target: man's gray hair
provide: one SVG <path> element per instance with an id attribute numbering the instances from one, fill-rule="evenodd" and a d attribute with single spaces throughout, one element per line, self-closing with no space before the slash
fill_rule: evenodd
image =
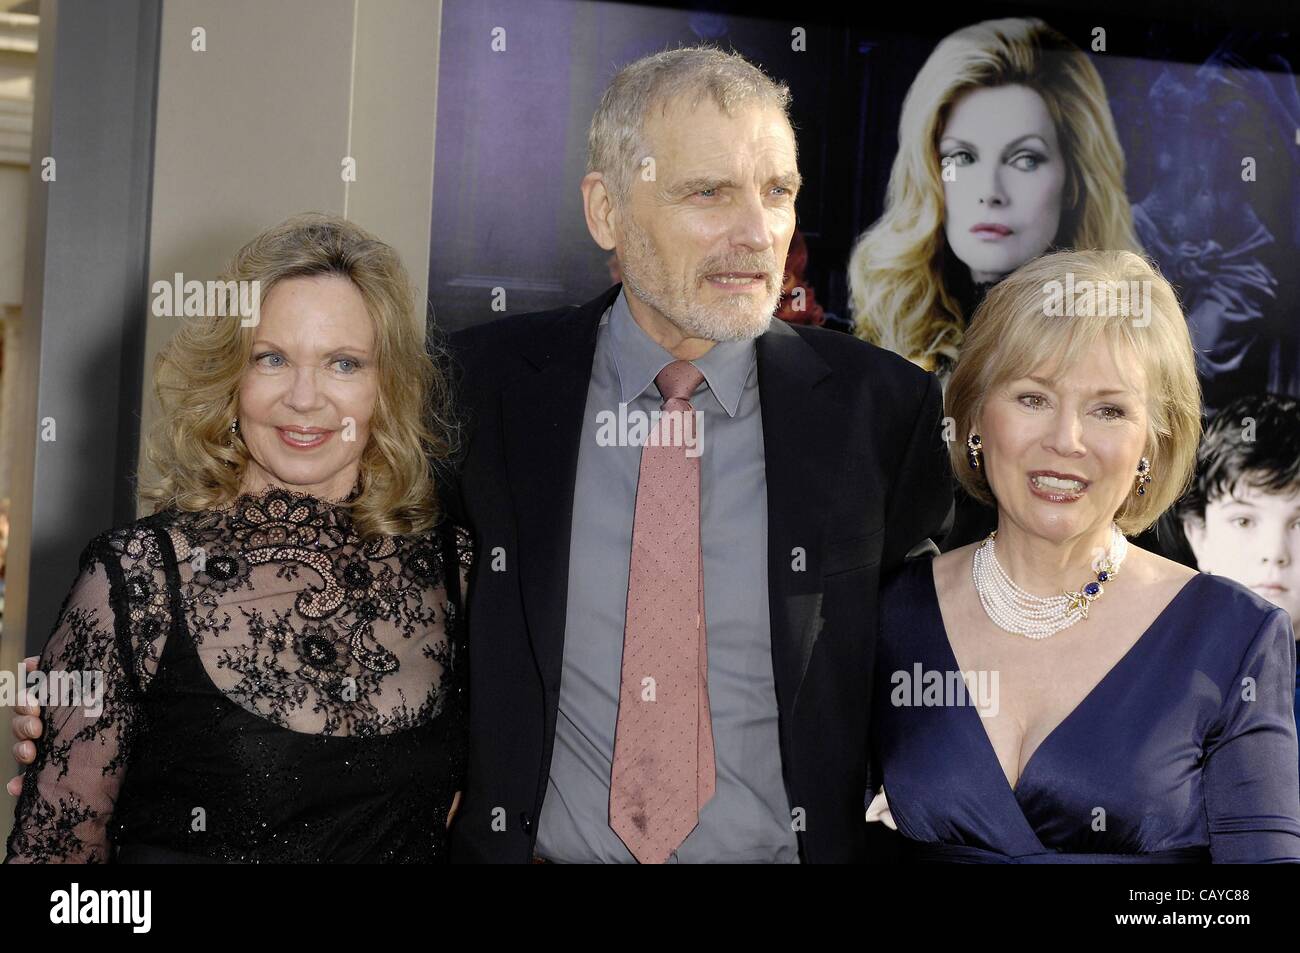
<path id="1" fill-rule="evenodd" d="M 616 202 L 626 200 L 634 176 L 647 152 L 644 142 L 644 125 L 653 108 L 663 109 L 681 97 L 693 108 L 709 97 L 728 116 L 736 107 L 753 104 L 776 106 L 789 122 L 790 89 L 783 83 L 776 82 L 742 56 L 706 45 L 668 50 L 636 60 L 619 70 L 602 96 L 589 128 L 587 172 L 600 172 Z"/>

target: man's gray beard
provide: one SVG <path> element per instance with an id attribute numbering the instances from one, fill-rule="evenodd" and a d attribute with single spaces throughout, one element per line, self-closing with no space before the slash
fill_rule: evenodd
<path id="1" fill-rule="evenodd" d="M 688 337 L 705 339 L 705 341 L 748 341 L 765 332 L 770 325 L 780 299 L 780 293 L 772 295 L 772 301 L 761 319 L 754 319 L 747 310 L 741 320 L 741 315 L 720 317 L 708 309 L 684 303 L 678 308 L 661 295 L 647 289 L 624 264 L 623 271 L 623 283 L 628 286 L 628 290 L 665 317 Z"/>
<path id="2" fill-rule="evenodd" d="M 768 328 L 780 299 L 780 288 L 776 289 L 763 317 L 755 321 L 747 312 L 743 322 L 728 320 L 701 308 L 694 308 L 684 301 L 680 308 L 670 302 L 662 295 L 653 291 L 640 281 L 635 272 L 641 263 L 657 263 L 646 236 L 635 227 L 628 230 L 628 239 L 639 245 L 632 256 L 632 269 L 628 268 L 629 260 L 621 261 L 622 282 L 635 296 L 653 308 L 689 337 L 717 342 L 754 339 L 764 333 Z"/>

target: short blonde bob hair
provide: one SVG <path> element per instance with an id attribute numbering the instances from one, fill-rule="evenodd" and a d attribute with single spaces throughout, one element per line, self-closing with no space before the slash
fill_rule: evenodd
<path id="1" fill-rule="evenodd" d="M 1151 480 L 1143 497 L 1130 492 L 1114 517 L 1126 536 L 1144 531 L 1183 494 L 1193 474 L 1201 427 L 1201 395 L 1188 328 L 1174 291 L 1151 262 L 1129 251 L 1066 251 L 1046 255 L 1026 263 L 990 290 L 976 312 L 944 398 L 955 428 L 949 451 L 954 472 L 969 495 L 991 505 L 996 503 L 986 478 L 986 465 L 972 471 L 967 460 L 966 438 L 974 431 L 988 397 L 1009 382 L 1049 367 L 1055 374 L 1072 366 L 1082 355 L 1103 341 L 1115 351 L 1129 351 L 1146 375 L 1148 434 L 1143 454 L 1150 462 Z M 1096 294 L 1093 307 L 1082 307 L 1083 314 L 1057 316 L 1065 302 L 1048 303 L 1056 291 L 1074 289 L 1074 302 L 1086 288 L 1115 290 L 1116 295 Z M 1124 314 L 1119 289 L 1140 288 L 1147 307 L 1138 316 Z"/>
<path id="2" fill-rule="evenodd" d="M 336 216 L 307 212 L 260 233 L 236 253 L 219 280 L 259 282 L 262 302 L 279 282 L 293 278 L 336 275 L 349 279 L 361 294 L 375 327 L 378 391 L 367 444 L 361 454 L 358 497 L 345 504 L 357 533 L 364 538 L 422 532 L 436 524 L 439 514 L 432 474 L 434 464 L 451 454 L 448 381 L 434 358 L 435 350 L 421 340 L 413 287 L 396 251 L 351 222 Z M 239 417 L 238 397 L 241 379 L 249 367 L 255 326 L 244 327 L 239 316 L 208 314 L 185 320 L 154 361 L 155 392 L 163 412 L 145 447 L 157 476 L 141 488 L 141 495 L 153 502 L 155 512 L 171 506 L 188 512 L 222 507 L 234 501 L 250 454 L 240 434 L 231 434 L 231 422 Z"/>

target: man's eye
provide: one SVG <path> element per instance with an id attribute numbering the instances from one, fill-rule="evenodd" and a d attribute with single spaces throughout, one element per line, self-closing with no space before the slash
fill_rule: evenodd
<path id="1" fill-rule="evenodd" d="M 713 197 L 717 194 L 718 190 L 717 188 L 706 189 L 698 190 L 695 194 L 702 197 L 707 198 Z"/>

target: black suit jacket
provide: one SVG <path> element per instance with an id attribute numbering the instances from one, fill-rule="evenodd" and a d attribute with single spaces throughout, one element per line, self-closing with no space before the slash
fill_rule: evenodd
<path id="1" fill-rule="evenodd" d="M 936 379 L 895 355 L 838 332 L 774 322 L 756 343 L 767 482 L 770 622 L 783 773 L 804 862 L 865 861 L 864 794 L 870 782 L 868 736 L 879 578 L 923 538 L 938 536 L 951 507 L 951 477 L 941 433 L 941 396 Z M 447 474 L 442 493 L 450 517 L 471 532 L 477 554 L 468 585 L 470 749 L 466 793 L 452 832 L 452 860 L 466 862 L 529 862 L 551 761 L 562 667 L 570 535 L 577 457 L 599 319 L 619 293 L 618 285 L 584 306 L 505 318 L 459 332 L 449 341 L 463 425 L 458 474 Z"/>

